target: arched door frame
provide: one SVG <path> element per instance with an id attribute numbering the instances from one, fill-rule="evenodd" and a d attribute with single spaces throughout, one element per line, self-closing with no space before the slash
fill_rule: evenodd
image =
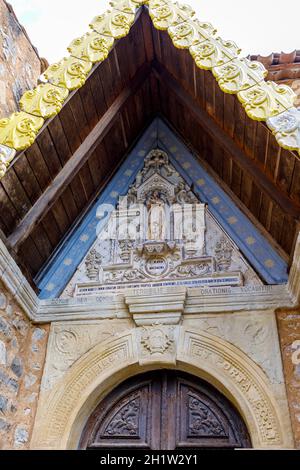
<path id="1" fill-rule="evenodd" d="M 97 345 L 80 358 L 50 392 L 43 392 L 40 397 L 31 445 L 32 449 L 76 449 L 86 421 L 102 398 L 126 379 L 140 373 L 161 368 L 169 368 L 187 372 L 205 380 L 222 393 L 238 410 L 246 425 L 254 448 L 293 448 L 293 442 L 289 419 L 283 416 L 279 405 L 274 398 L 268 378 L 256 364 L 243 352 L 231 344 L 209 333 L 179 326 L 172 328 L 172 332 L 169 336 L 169 327 L 165 327 L 166 346 L 159 351 L 151 349 L 151 342 L 141 344 L 141 328 L 133 328 L 125 332 L 115 339 L 106 341 Z"/>
<path id="2" fill-rule="evenodd" d="M 193 448 L 251 448 L 252 446 L 247 428 L 240 415 L 226 397 L 205 381 L 193 375 L 178 370 L 162 369 L 140 374 L 124 381 L 101 401 L 88 419 L 82 434 L 79 445 L 79 449 L 95 448 L 102 449 L 117 448 L 169 450 Z"/>

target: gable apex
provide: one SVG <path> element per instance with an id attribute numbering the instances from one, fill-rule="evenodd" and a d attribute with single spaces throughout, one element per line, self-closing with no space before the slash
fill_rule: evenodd
<path id="1" fill-rule="evenodd" d="M 34 142 L 39 131 L 48 120 L 60 112 L 70 92 L 83 87 L 90 73 L 93 73 L 96 66 L 107 58 L 117 40 L 127 36 L 132 26 L 138 17 L 140 7 L 147 8 L 155 29 L 167 31 L 176 49 L 188 49 L 198 69 L 211 70 L 223 93 L 236 94 L 247 114 L 252 120 L 265 121 L 275 136 L 279 145 L 286 149 L 300 151 L 298 131 L 300 119 L 300 112 L 293 106 L 296 96 L 292 89 L 285 85 L 265 81 L 267 71 L 261 63 L 238 57 L 241 49 L 232 41 L 225 41 L 216 36 L 216 30 L 212 25 L 198 20 L 192 8 L 170 0 L 115 0 L 110 3 L 111 7 L 105 13 L 94 18 L 89 25 L 92 31 L 73 41 L 68 48 L 70 56 L 49 67 L 40 78 L 40 83 L 36 88 L 25 93 L 20 100 L 20 111 L 0 121 L 0 131 L 1 159 L 0 178 L 4 176 L 15 156 L 15 152 L 29 148 Z M 27 129 L 26 134 L 20 129 Z"/>

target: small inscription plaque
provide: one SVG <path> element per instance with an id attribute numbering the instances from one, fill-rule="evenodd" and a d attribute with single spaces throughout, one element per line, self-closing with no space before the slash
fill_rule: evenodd
<path id="1" fill-rule="evenodd" d="M 168 265 L 166 259 L 162 257 L 155 257 L 147 260 L 145 268 L 147 273 L 152 276 L 160 276 L 165 273 L 168 267 Z"/>

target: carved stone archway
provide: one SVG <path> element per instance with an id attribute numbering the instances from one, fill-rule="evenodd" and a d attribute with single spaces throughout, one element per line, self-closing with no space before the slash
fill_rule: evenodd
<path id="1" fill-rule="evenodd" d="M 98 344 L 80 358 L 50 392 L 45 391 L 41 393 L 31 445 L 32 449 L 76 449 L 78 444 L 85 422 L 102 398 L 127 378 L 145 371 L 163 368 L 170 368 L 188 372 L 206 380 L 224 394 L 238 409 L 247 426 L 254 448 L 293 448 L 293 443 L 287 422 L 282 415 L 281 407 L 274 398 L 269 380 L 259 367 L 243 352 L 231 344 L 205 332 L 178 326 L 159 326 L 146 328 L 134 328 L 121 334 L 118 338 Z"/>

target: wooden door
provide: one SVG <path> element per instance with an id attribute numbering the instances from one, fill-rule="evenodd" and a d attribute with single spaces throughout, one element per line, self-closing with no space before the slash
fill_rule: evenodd
<path id="1" fill-rule="evenodd" d="M 136 376 L 122 384 L 105 398 L 98 406 L 86 424 L 80 443 L 80 448 L 123 449 L 127 448 L 161 450 L 175 450 L 197 448 L 225 448 L 252 447 L 246 427 L 238 413 L 227 399 L 207 383 L 190 375 L 175 371 L 156 371 L 147 374 Z"/>

